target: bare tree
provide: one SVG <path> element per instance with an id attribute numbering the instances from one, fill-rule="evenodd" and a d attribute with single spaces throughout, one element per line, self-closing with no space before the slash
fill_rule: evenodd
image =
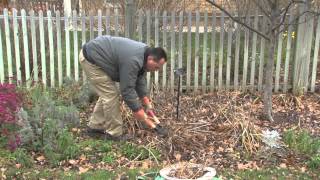
<path id="1" fill-rule="evenodd" d="M 285 24 L 285 20 L 290 9 L 294 8 L 299 5 L 304 5 L 304 7 L 308 7 L 302 12 L 300 12 L 297 17 L 307 14 L 313 13 L 310 8 L 312 3 L 312 7 L 319 6 L 319 2 L 310 0 L 255 0 L 251 1 L 245 0 L 229 1 L 235 3 L 239 7 L 239 11 L 245 9 L 258 8 L 268 19 L 268 24 L 266 31 L 268 33 L 264 33 L 252 27 L 241 20 L 241 19 L 234 16 L 223 7 L 218 4 L 213 0 L 206 0 L 206 1 L 226 14 L 233 20 L 249 29 L 268 41 L 269 41 L 267 48 L 268 56 L 267 62 L 265 65 L 264 94 L 263 96 L 264 104 L 264 115 L 268 120 L 273 121 L 272 112 L 272 100 L 273 78 L 273 71 L 275 59 L 275 48 L 277 47 L 277 43 L 276 39 L 279 34 L 284 29 L 281 27 L 294 23 L 292 22 L 287 23 L 289 24 Z"/>

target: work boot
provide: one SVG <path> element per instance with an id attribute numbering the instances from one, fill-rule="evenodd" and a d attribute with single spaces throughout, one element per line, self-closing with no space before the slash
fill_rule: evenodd
<path id="1" fill-rule="evenodd" d="M 85 131 L 86 135 L 90 136 L 91 137 L 101 137 L 105 136 L 105 131 L 101 129 L 93 129 L 89 127 L 87 127 Z"/>
<path id="2" fill-rule="evenodd" d="M 161 137 L 167 137 L 168 135 L 168 129 L 158 124 L 157 124 L 154 130 L 155 130 L 156 133 Z"/>
<path id="3" fill-rule="evenodd" d="M 132 140 L 133 138 L 133 137 L 127 134 L 124 134 L 119 136 L 115 136 L 108 134 L 110 133 L 105 133 L 105 140 L 120 141 L 125 141 Z"/>

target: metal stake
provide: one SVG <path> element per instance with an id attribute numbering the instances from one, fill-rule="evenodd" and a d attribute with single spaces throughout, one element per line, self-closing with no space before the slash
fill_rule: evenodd
<path id="1" fill-rule="evenodd" d="M 178 121 L 179 117 L 179 113 L 180 99 L 181 81 L 181 77 L 184 73 L 184 72 L 183 68 L 180 68 L 175 70 L 175 74 L 178 75 L 178 87 L 177 98 L 176 113 L 176 118 Z"/>

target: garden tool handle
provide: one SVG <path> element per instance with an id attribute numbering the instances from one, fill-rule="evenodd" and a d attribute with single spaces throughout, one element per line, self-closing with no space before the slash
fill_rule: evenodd
<path id="1" fill-rule="evenodd" d="M 146 125 L 152 129 L 153 129 L 157 126 L 149 119 L 151 118 L 147 118 L 143 119 L 143 120 Z"/>
<path id="2" fill-rule="evenodd" d="M 152 110 L 148 110 L 147 113 L 147 115 L 151 117 L 155 122 L 156 124 L 160 124 L 160 122 L 157 116 L 155 116 L 154 112 Z"/>

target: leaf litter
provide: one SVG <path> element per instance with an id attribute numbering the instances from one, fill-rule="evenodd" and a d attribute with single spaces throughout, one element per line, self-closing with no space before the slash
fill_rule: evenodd
<path id="1" fill-rule="evenodd" d="M 243 169 L 241 165 L 245 164 L 249 168 L 257 168 L 270 164 L 267 157 L 261 157 L 265 144 L 262 142 L 261 137 L 263 130 L 277 130 L 281 133 L 289 129 L 297 127 L 304 129 L 308 129 L 313 135 L 320 135 L 320 96 L 317 94 L 308 94 L 297 97 L 292 95 L 278 94 L 273 96 L 273 104 L 274 122 L 270 122 L 262 118 L 263 104 L 260 94 L 236 92 L 219 92 L 205 95 L 183 94 L 180 101 L 180 118 L 176 120 L 176 100 L 175 96 L 169 93 L 161 93 L 153 94 L 153 99 L 156 113 L 160 120 L 166 127 L 170 129 L 170 136 L 166 138 L 160 138 L 153 132 L 143 127 L 141 123 L 132 118 L 131 114 L 126 107 L 123 109 L 125 122 L 127 127 L 128 133 L 134 135 L 136 143 L 144 145 L 151 145 L 160 149 L 168 163 L 173 163 L 181 161 L 186 161 L 211 166 L 220 169 L 226 168 Z M 276 158 L 276 164 L 282 164 L 283 159 L 292 155 L 280 148 L 275 150 L 273 153 L 282 158 Z M 295 163 L 300 162 L 298 157 L 293 157 L 296 158 Z M 248 160 L 248 156 L 253 158 L 252 162 Z M 292 166 L 300 166 L 293 163 Z"/>
<path id="2" fill-rule="evenodd" d="M 285 131 L 294 128 L 306 129 L 316 136 L 320 136 L 320 97 L 318 93 L 313 94 L 309 93 L 298 97 L 288 94 L 281 94 L 273 95 L 273 112 L 274 122 L 270 122 L 264 119 L 262 115 L 263 109 L 262 95 L 253 93 L 236 92 L 219 92 L 202 95 L 190 94 L 186 93 L 181 95 L 180 104 L 180 117 L 176 120 L 176 96 L 169 93 L 158 92 L 152 94 L 152 98 L 154 105 L 156 114 L 160 120 L 170 131 L 169 137 L 165 138 L 158 137 L 154 132 L 149 130 L 141 123 L 133 118 L 132 114 L 122 102 L 122 116 L 125 122 L 125 127 L 126 133 L 136 137 L 130 142 L 147 147 L 154 147 L 160 150 L 162 157 L 162 164 L 163 166 L 180 162 L 187 162 L 200 164 L 216 168 L 218 171 L 226 168 L 235 170 L 250 169 L 257 169 L 276 166 L 283 167 L 295 167 L 300 169 L 305 166 L 303 157 L 299 157 L 291 152 L 287 151 L 285 147 L 266 150 L 265 145 L 260 138 L 264 130 L 276 130 L 281 134 Z M 132 167 L 147 166 L 143 162 L 135 160 L 129 160 L 122 157 L 118 159 L 114 166 L 107 166 L 108 169 L 121 166 Z M 160 165 L 152 158 L 148 163 L 148 167 Z M 89 117 L 93 107 L 82 116 Z M 187 175 L 188 171 L 183 174 Z"/>

